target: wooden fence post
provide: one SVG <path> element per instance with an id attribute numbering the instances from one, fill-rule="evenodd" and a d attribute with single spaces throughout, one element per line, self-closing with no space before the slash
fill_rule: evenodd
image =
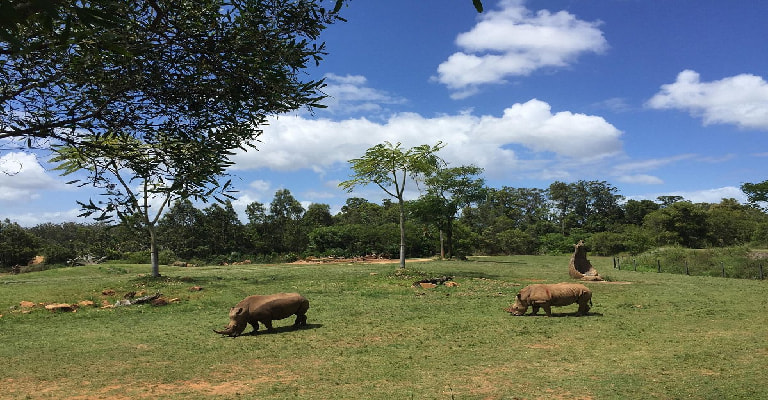
<path id="1" fill-rule="evenodd" d="M 759 265 L 759 279 L 762 280 L 764 279 L 763 271 L 763 267 L 762 263 L 760 264 Z"/>
<path id="2" fill-rule="evenodd" d="M 637 266 L 636 259 L 633 259 L 633 264 L 634 270 L 636 273 L 637 269 Z"/>
<path id="3" fill-rule="evenodd" d="M 657 258 L 657 272 L 659 272 L 660 274 L 661 270 L 660 259 L 659 261 Z"/>
<path id="4" fill-rule="evenodd" d="M 689 261 L 685 260 L 685 274 L 688 275 L 689 275 L 689 271 L 688 262 Z"/>
<path id="5" fill-rule="evenodd" d="M 722 277 L 725 277 L 725 271 L 724 264 L 722 261 L 721 264 Z"/>

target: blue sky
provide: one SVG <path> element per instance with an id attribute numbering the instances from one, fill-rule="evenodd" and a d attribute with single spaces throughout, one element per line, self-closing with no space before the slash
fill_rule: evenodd
<path id="1" fill-rule="evenodd" d="M 347 194 L 336 185 L 349 177 L 348 160 L 363 155 L 367 148 L 387 140 L 408 147 L 441 141 L 447 145 L 439 154 L 452 166 L 475 164 L 485 169 L 484 177 L 490 187 L 548 187 L 553 181 L 601 180 L 613 185 L 627 198 L 652 200 L 661 195 L 680 195 L 691 201 L 718 202 L 724 197 L 746 202 L 739 185 L 768 179 L 768 31 L 768 2 L 699 0 L 654 1 L 640 0 L 484 0 L 485 13 L 475 13 L 471 0 L 368 1 L 354 0 L 341 11 L 348 22 L 332 26 L 323 35 L 330 53 L 320 67 L 308 69 L 309 77 L 327 79 L 328 108 L 311 114 L 302 112 L 276 117 L 265 127 L 259 150 L 237 155 L 233 174 L 238 193 L 234 206 L 241 211 L 253 200 L 268 204 L 278 189 L 288 189 L 302 204 L 325 203 L 336 213 L 348 197 L 364 197 L 377 203 L 387 196 L 377 187 L 366 187 Z M 45 163 L 46 156 L 3 151 L 0 160 L 0 192 L 0 219 L 8 218 L 28 227 L 43 222 L 77 221 L 77 201 L 99 197 L 92 189 L 71 187 Z M 410 186 L 409 197 L 419 196 L 415 186 Z"/>

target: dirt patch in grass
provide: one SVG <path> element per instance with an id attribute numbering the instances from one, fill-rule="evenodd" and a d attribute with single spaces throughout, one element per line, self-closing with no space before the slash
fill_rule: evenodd
<path id="1" fill-rule="evenodd" d="M 592 400 L 595 398 L 588 395 L 584 396 L 576 395 L 570 392 L 561 392 L 551 389 L 544 389 L 544 395 L 536 398 L 538 399 L 561 400 Z"/>
<path id="2" fill-rule="evenodd" d="M 309 258 L 293 262 L 288 264 L 325 264 L 354 263 L 377 264 L 398 263 L 400 259 L 373 258 L 367 257 L 345 258 L 326 257 L 322 258 Z M 414 262 L 420 262 L 435 261 L 431 258 L 415 258 L 413 259 L 407 259 L 405 263 Z"/>
<path id="3" fill-rule="evenodd" d="M 386 343 L 390 343 L 394 341 L 392 337 L 386 339 L 381 336 L 369 336 L 365 337 L 355 337 L 345 338 L 333 343 L 333 347 L 342 349 L 347 348 L 362 348 L 369 345 L 376 344 Z"/>
<path id="4" fill-rule="evenodd" d="M 265 384 L 279 383 L 283 384 L 298 381 L 300 377 L 278 367 L 273 366 L 264 369 L 265 373 L 260 375 L 235 368 L 225 372 L 217 372 L 207 376 L 211 380 L 199 379 L 183 380 L 167 383 L 131 382 L 127 381 L 106 386 L 96 387 L 90 382 L 77 379 L 59 378 L 57 382 L 29 379 L 0 379 L 0 385 L 5 393 L 13 398 L 44 399 L 66 398 L 72 400 L 84 400 L 96 398 L 104 400 L 151 399 L 189 395 L 199 397 L 233 398 L 250 394 L 262 389 Z"/>
<path id="5" fill-rule="evenodd" d="M 717 376 L 721 375 L 720 372 L 715 371 L 708 369 L 700 369 L 699 372 L 701 375 L 706 376 Z"/>
<path id="6" fill-rule="evenodd" d="M 244 380 L 242 375 L 224 382 L 211 382 L 203 380 L 181 381 L 154 386 L 150 392 L 142 395 L 143 398 L 163 398 L 170 395 L 176 395 L 185 393 L 206 396 L 231 398 L 240 395 L 245 395 L 259 389 L 261 385 L 271 383 L 287 383 L 300 379 L 296 376 L 289 376 L 282 374 L 278 374 L 271 376 L 262 376 Z"/>
<path id="7" fill-rule="evenodd" d="M 554 349 L 559 347 L 558 345 L 552 344 L 545 344 L 538 343 L 534 344 L 526 345 L 525 347 L 532 349 Z"/>
<path id="8" fill-rule="evenodd" d="M 59 392 L 60 386 L 52 382 L 42 382 L 27 378 L 19 379 L 8 378 L 0 381 L 0 387 L 2 387 L 4 393 L 13 397 L 21 397 L 25 396 L 28 398 L 55 398 L 54 394 Z"/>
<path id="9" fill-rule="evenodd" d="M 749 253 L 748 257 L 752 259 L 759 260 L 761 260 L 768 259 L 768 250 L 754 250 Z"/>
<path id="10" fill-rule="evenodd" d="M 484 399 L 491 400 L 497 400 L 510 398 L 517 400 L 545 400 L 593 400 L 594 396 L 587 394 L 576 394 L 561 389 L 541 388 L 535 384 L 524 379 L 514 379 L 515 375 L 519 378 L 520 371 L 513 367 L 501 367 L 487 368 L 474 375 L 467 376 L 464 385 L 453 386 L 445 394 L 468 393 L 473 396 L 480 396 Z M 519 396 L 508 397 L 510 393 L 517 393 Z M 537 395 L 530 396 L 531 391 L 539 393 Z"/>

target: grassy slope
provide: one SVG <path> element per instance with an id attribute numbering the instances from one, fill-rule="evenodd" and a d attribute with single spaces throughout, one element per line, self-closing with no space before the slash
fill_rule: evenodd
<path id="1" fill-rule="evenodd" d="M 11 368 L 0 370 L 0 398 L 181 398 L 452 399 L 759 398 L 768 398 L 768 282 L 612 270 L 611 259 L 591 258 L 596 268 L 611 280 L 631 283 L 587 283 L 594 292 L 592 315 L 579 318 L 570 316 L 576 306 L 552 310 L 561 317 L 512 317 L 503 311 L 523 284 L 566 281 L 568 256 L 479 258 L 469 262 L 433 262 L 409 264 L 410 277 L 394 276 L 396 264 L 272 265 L 160 269 L 167 277 L 159 282 L 139 275 L 148 272 L 148 266 L 93 266 L 0 277 L 0 360 Z M 276 334 L 261 334 L 233 339 L 220 337 L 210 330 L 226 325 L 228 308 L 248 294 L 299 291 L 310 299 L 309 328 L 297 331 L 282 329 Z M 27 314 L 9 310 L 23 300 L 38 302 L 114 301 L 118 298 L 100 295 L 103 289 L 114 289 L 119 296 L 128 291 L 161 292 L 182 301 L 164 307 L 136 306 L 111 309 L 88 308 L 74 313 L 55 314 L 40 309 Z M 411 289 L 418 270 L 429 276 L 454 275 L 458 288 Z M 293 319 L 275 323 L 286 329 Z M 188 291 L 197 284 L 203 291 Z"/>

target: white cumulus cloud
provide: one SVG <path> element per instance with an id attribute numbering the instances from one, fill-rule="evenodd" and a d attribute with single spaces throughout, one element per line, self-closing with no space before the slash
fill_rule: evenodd
<path id="1" fill-rule="evenodd" d="M 655 193 L 636 196 L 629 196 L 629 198 L 640 199 L 648 199 L 652 200 L 662 196 L 681 196 L 684 200 L 696 203 L 720 203 L 722 199 L 727 199 L 734 198 L 742 204 L 746 204 L 747 200 L 745 195 L 738 187 L 732 186 L 723 187 L 691 191 L 677 191 L 661 193 Z"/>
<path id="2" fill-rule="evenodd" d="M 310 119 L 299 116 L 283 116 L 271 120 L 264 128 L 259 151 L 241 152 L 234 157 L 235 170 L 267 169 L 285 171 L 308 169 L 320 172 L 346 164 L 348 160 L 359 157 L 370 147 L 385 141 L 402 143 L 404 148 L 441 141 L 447 145 L 439 154 L 452 165 L 474 164 L 486 169 L 487 174 L 498 175 L 521 170 L 541 172 L 556 169 L 548 159 L 565 160 L 572 165 L 617 154 L 622 151 L 621 131 L 599 116 L 580 114 L 567 111 L 553 112 L 548 103 L 534 99 L 524 103 L 519 103 L 507 108 L 501 116 L 486 115 L 478 116 L 465 112 L 459 114 L 425 117 L 416 113 L 395 114 L 386 121 L 379 123 L 364 119 L 351 119 L 339 121 L 324 119 Z M 537 155 L 533 160 L 521 159 L 515 149 Z"/>
<path id="3" fill-rule="evenodd" d="M 323 101 L 323 104 L 327 106 L 327 111 L 333 114 L 340 115 L 349 115 L 357 113 L 362 113 L 373 114 L 386 112 L 386 105 L 404 104 L 407 100 L 391 95 L 384 91 L 372 88 L 368 84 L 366 77 L 359 75 L 340 75 L 329 73 L 324 76 L 326 84 L 326 87 L 322 91 L 328 95 Z"/>
<path id="4" fill-rule="evenodd" d="M 709 82 L 702 82 L 699 73 L 692 70 L 686 70 L 680 73 L 674 83 L 662 85 L 660 91 L 647 102 L 649 107 L 657 109 L 676 109 L 686 111 L 693 116 L 702 118 L 704 124 L 731 124 L 742 128 L 768 130 L 768 83 L 762 77 L 750 74 L 742 74 Z"/>
<path id="5" fill-rule="evenodd" d="M 535 13 L 527 9 L 522 0 L 501 0 L 501 9 L 484 13 L 477 24 L 469 31 L 461 34 L 456 38 L 456 43 L 461 49 L 439 65 L 436 80 L 455 91 L 451 97 L 462 98 L 477 93 L 478 85 L 504 83 L 509 76 L 523 76 L 543 67 L 561 67 L 569 65 L 578 56 L 587 52 L 599 53 L 607 49 L 607 42 L 599 28 L 600 22 L 589 22 L 581 20 L 566 11 L 552 12 L 543 9 Z"/>
<path id="6" fill-rule="evenodd" d="M 63 185 L 49 176 L 34 154 L 21 152 L 11 152 L 0 157 L 0 201 L 27 201 L 39 197 L 40 191 L 48 189 L 62 189 Z"/>
<path id="7" fill-rule="evenodd" d="M 662 184 L 663 180 L 655 176 L 646 174 L 638 174 L 634 175 L 622 175 L 617 177 L 617 180 L 622 183 L 639 184 Z"/>

